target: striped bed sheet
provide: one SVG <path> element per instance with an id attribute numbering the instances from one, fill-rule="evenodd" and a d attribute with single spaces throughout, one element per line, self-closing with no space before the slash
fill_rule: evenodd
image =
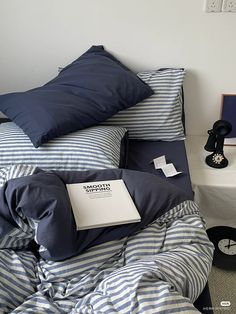
<path id="1" fill-rule="evenodd" d="M 92 247 L 82 254 L 60 262 L 48 261 L 37 257 L 30 251 L 6 249 L 0 249 L 0 313 L 140 313 L 199 313 L 193 304 L 205 286 L 212 262 L 213 246 L 206 234 L 204 221 L 201 217 L 197 205 L 192 201 L 188 200 L 179 204 L 160 217 L 147 227 L 134 235 L 117 240 L 108 242 Z M 8 172 L 8 178 L 30 174 L 30 168 L 25 168 L 24 172 L 19 167 L 14 171 Z"/>

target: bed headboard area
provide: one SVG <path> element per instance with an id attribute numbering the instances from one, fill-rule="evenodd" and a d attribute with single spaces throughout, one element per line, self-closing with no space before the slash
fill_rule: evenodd
<path id="1" fill-rule="evenodd" d="M 71 0 L 69 6 L 67 0 L 55 1 L 39 1 L 23 0 L 19 2 L 5 1 L 1 2 L 0 18 L 1 22 L 0 35 L 2 45 L 0 63 L 1 72 L 0 81 L 0 95 L 16 91 L 25 91 L 40 86 L 56 76 L 58 67 L 64 67 L 77 58 L 92 45 L 104 45 L 107 50 L 135 73 L 167 67 L 172 68 L 180 68 L 184 67 L 187 71 L 184 85 L 185 93 L 185 110 L 187 135 L 201 135 L 206 134 L 209 128 L 220 116 L 221 94 L 235 93 L 235 81 L 236 65 L 233 61 L 236 48 L 236 42 L 232 40 L 236 26 L 235 15 L 222 12 L 215 14 L 204 12 L 203 5 L 204 0 L 200 1 L 193 0 L 171 1 L 146 0 L 112 1 L 108 0 L 94 1 Z"/>
<path id="2" fill-rule="evenodd" d="M 23 92 L 8 93 L 0 96 L 0 111 L 16 124 L 25 133 L 36 148 L 55 139 L 65 135 L 97 125 L 122 127 L 128 130 L 130 139 L 171 141 L 184 139 L 183 112 L 183 84 L 186 71 L 182 68 L 165 68 L 135 73 L 128 68 L 100 45 L 91 47 L 73 62 L 63 68 L 57 76 L 42 86 Z"/>

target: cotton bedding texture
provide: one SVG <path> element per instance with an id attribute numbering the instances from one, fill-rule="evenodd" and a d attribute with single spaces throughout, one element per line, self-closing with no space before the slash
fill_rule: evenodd
<path id="1" fill-rule="evenodd" d="M 195 203 L 187 198 L 182 191 L 173 185 L 151 174 L 131 170 L 115 169 L 64 172 L 52 171 L 47 172 L 31 166 L 14 166 L 0 169 L 0 313 L 195 313 L 199 311 L 192 304 L 198 297 L 206 284 L 212 261 L 213 247 L 206 234 L 204 222 Z M 123 178 L 143 220 L 139 223 L 80 231 L 76 231 L 75 225 L 65 185 L 67 183 L 96 181 Z"/>

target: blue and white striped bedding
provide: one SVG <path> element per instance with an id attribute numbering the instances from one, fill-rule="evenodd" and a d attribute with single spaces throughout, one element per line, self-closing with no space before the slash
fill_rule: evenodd
<path id="1" fill-rule="evenodd" d="M 121 153 L 124 149 L 122 141 L 127 131 L 125 128 L 112 126 L 96 126 L 75 132 L 52 140 L 38 148 L 34 147 L 27 135 L 13 122 L 0 124 L 0 168 L 20 164 L 36 166 L 49 170 L 77 170 L 100 169 L 109 168 L 124 167 L 124 161 L 121 160 Z"/>
<path id="2" fill-rule="evenodd" d="M 145 71 L 138 73 L 138 76 L 153 89 L 154 94 L 134 106 L 119 112 L 101 124 L 120 126 L 123 126 L 129 130 L 129 136 L 131 139 L 148 140 L 162 140 L 166 141 L 181 140 L 185 138 L 182 117 L 183 108 L 182 89 L 185 73 L 185 69 L 175 68 L 170 68 L 153 71 Z"/>
<path id="3" fill-rule="evenodd" d="M 122 313 L 198 313 L 193 304 L 205 286 L 212 262 L 213 246 L 206 234 L 204 222 L 201 217 L 197 205 L 192 201 L 186 200 L 173 208 L 139 232 L 128 237 L 108 242 L 92 247 L 83 253 L 66 260 L 57 262 L 37 258 L 29 251 L 1 248 L 0 253 L 0 313 Z M 23 170 L 18 167 L 15 172 L 8 169 L 2 182 L 18 175 L 29 175 L 35 169 L 27 167 Z"/>

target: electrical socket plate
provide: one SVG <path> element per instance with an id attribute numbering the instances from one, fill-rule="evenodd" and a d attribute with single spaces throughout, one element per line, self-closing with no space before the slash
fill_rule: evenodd
<path id="1" fill-rule="evenodd" d="M 236 0 L 223 0 L 222 11 L 225 12 L 236 12 Z"/>
<path id="2" fill-rule="evenodd" d="M 209 13 L 214 12 L 221 12 L 222 6 L 222 0 L 205 0 L 204 7 L 204 11 Z M 231 1 L 229 2 L 233 2 L 235 1 Z"/>

